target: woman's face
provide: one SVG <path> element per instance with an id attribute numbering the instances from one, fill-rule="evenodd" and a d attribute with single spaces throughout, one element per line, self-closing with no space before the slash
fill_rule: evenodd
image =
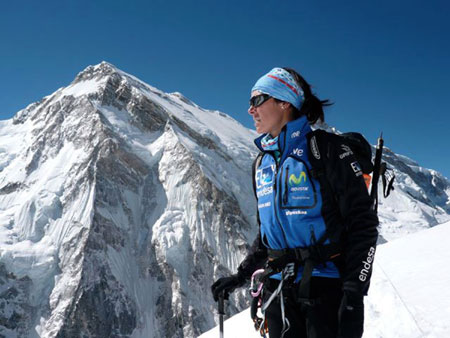
<path id="1" fill-rule="evenodd" d="M 288 121 L 286 119 L 286 106 L 289 105 L 285 102 L 276 101 L 275 99 L 271 98 L 266 101 L 260 105 L 256 107 L 250 106 L 248 110 L 249 114 L 252 115 L 257 133 L 261 134 L 270 133 L 274 137 L 278 135 L 283 127 Z M 262 94 L 258 91 L 253 91 L 250 96 L 252 97 Z"/>

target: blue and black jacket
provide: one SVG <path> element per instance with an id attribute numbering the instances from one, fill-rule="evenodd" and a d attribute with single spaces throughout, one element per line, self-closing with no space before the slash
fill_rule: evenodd
<path id="1" fill-rule="evenodd" d="M 256 167 L 254 180 L 258 207 L 258 215 L 260 230 L 246 258 L 237 269 L 241 278 L 249 278 L 255 269 L 262 267 L 267 262 L 268 252 L 287 249 L 308 248 L 319 242 L 326 244 L 338 241 L 341 250 L 339 260 L 323 262 L 314 267 L 311 276 L 334 278 L 341 278 L 345 289 L 365 295 L 368 289 L 377 237 L 378 218 L 372 208 L 373 203 L 369 195 L 359 166 L 351 150 L 338 135 L 312 132 L 305 116 L 285 124 L 278 138 L 279 154 L 264 150 L 261 145 L 262 136 L 255 140 L 255 144 L 262 151 L 261 158 Z M 302 277 L 303 267 L 300 266 L 297 281 Z M 317 174 L 320 168 L 321 176 Z"/>

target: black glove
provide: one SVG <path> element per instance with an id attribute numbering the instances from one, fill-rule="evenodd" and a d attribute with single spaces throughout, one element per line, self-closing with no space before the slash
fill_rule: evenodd
<path id="1" fill-rule="evenodd" d="M 339 321 L 339 325 L 338 338 L 361 338 L 363 333 L 364 323 L 364 309 L 363 296 L 348 291 L 344 291 L 344 293 L 339 310 L 338 315 Z"/>
<path id="2" fill-rule="evenodd" d="M 246 280 L 242 278 L 237 274 L 227 277 L 223 277 L 219 279 L 211 286 L 211 290 L 215 301 L 217 302 L 219 298 L 219 296 L 223 291 L 224 295 L 224 299 L 228 299 L 230 293 L 231 293 L 237 288 L 244 285 Z"/>

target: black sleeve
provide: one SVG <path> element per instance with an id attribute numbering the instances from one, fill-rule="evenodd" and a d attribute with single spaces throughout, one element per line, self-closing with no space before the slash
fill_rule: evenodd
<path id="1" fill-rule="evenodd" d="M 260 232 L 259 231 L 257 236 L 250 248 L 246 257 L 238 267 L 238 274 L 241 279 L 248 280 L 257 269 L 263 268 L 266 262 L 268 254 L 267 253 L 267 248 L 263 245 Z"/>
<path id="2" fill-rule="evenodd" d="M 331 186 L 334 191 L 344 227 L 343 236 L 343 254 L 344 262 L 342 271 L 343 289 L 366 296 L 369 286 L 378 234 L 378 218 L 376 212 L 372 209 L 373 204 L 365 184 L 362 171 L 352 152 L 342 142 L 338 136 L 332 135 L 327 150 L 326 173 Z"/>

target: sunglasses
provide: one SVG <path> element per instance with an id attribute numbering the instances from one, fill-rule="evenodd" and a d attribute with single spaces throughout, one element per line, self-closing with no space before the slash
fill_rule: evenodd
<path id="1" fill-rule="evenodd" d="M 250 106 L 257 107 L 261 105 L 265 102 L 271 98 L 271 96 L 267 94 L 259 94 L 261 95 L 257 95 L 250 98 L 249 102 Z"/>

